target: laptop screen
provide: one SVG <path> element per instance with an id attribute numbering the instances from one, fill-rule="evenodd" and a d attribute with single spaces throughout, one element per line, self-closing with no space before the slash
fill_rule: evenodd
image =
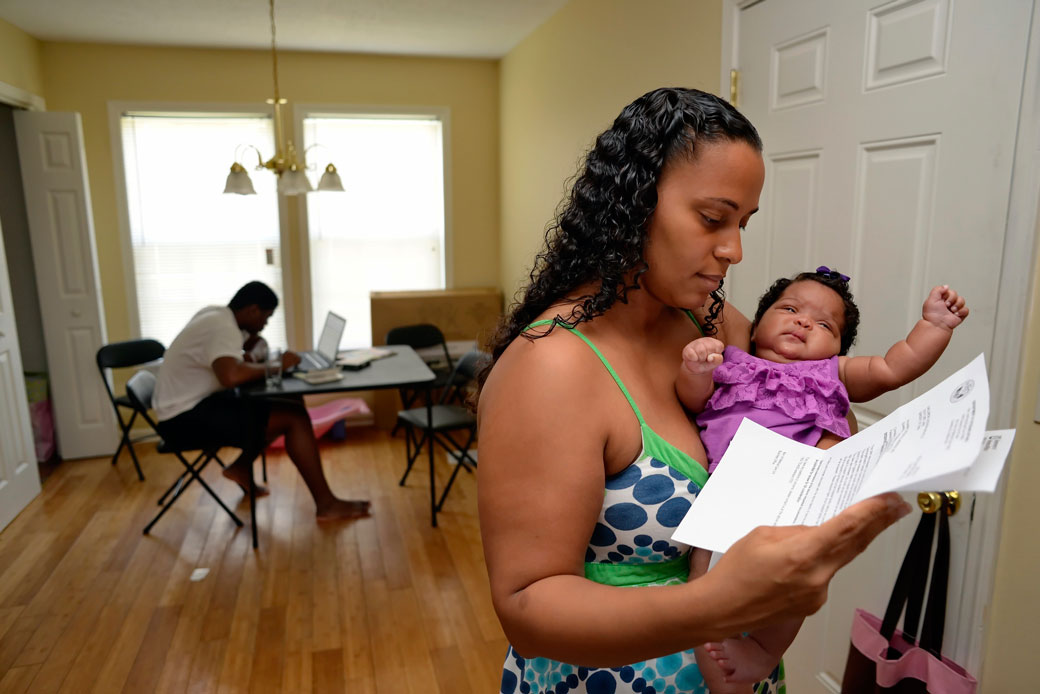
<path id="1" fill-rule="evenodd" d="M 335 361 L 340 341 L 346 325 L 346 320 L 342 317 L 330 311 L 327 315 L 323 329 L 318 342 L 316 351 L 325 357 L 331 362 Z"/>

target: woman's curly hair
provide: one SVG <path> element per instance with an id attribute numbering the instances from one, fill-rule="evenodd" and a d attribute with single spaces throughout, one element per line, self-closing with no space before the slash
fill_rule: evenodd
<path id="1" fill-rule="evenodd" d="M 479 378 L 481 383 L 508 345 L 521 334 L 531 339 L 549 334 L 556 325 L 572 327 L 603 314 L 617 301 L 625 302 L 629 291 L 639 288 L 639 277 L 648 270 L 644 255 L 647 228 L 657 205 L 657 184 L 665 166 L 677 157 L 695 157 L 699 144 L 724 140 L 744 142 L 761 152 L 762 142 L 753 125 L 730 104 L 711 94 L 694 89 L 662 88 L 644 94 L 622 110 L 610 129 L 602 133 L 588 153 L 568 196 L 546 233 L 544 247 L 535 260 L 528 284 L 502 321 L 490 343 L 492 359 Z M 598 283 L 594 291 L 576 298 L 580 301 L 566 316 L 557 315 L 548 329 L 534 334 L 524 333 L 526 327 L 552 305 L 566 299 L 577 287 L 592 282 Z M 724 297 L 721 286 L 711 294 L 713 300 L 704 326 L 705 334 L 715 334 L 714 322 L 722 310 Z"/>
<path id="2" fill-rule="evenodd" d="M 778 301 L 786 289 L 792 284 L 803 281 L 815 281 L 831 289 L 842 299 L 844 310 L 839 356 L 845 356 L 854 344 L 857 337 L 860 313 L 850 289 L 848 281 L 844 279 L 836 272 L 822 272 L 818 271 L 803 272 L 792 278 L 781 278 L 775 281 L 760 298 L 752 325 L 752 333 L 760 322 L 766 311 Z M 755 354 L 755 345 L 752 341 L 751 354 Z"/>

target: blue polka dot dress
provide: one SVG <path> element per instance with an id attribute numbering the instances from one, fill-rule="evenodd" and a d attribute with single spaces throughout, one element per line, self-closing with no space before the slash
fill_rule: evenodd
<path id="1" fill-rule="evenodd" d="M 650 430 L 621 380 L 597 348 L 580 332 L 572 329 L 600 358 L 624 394 L 642 426 L 643 450 L 633 463 L 607 480 L 602 509 L 586 550 L 586 577 L 599 583 L 633 587 L 682 583 L 688 580 L 690 547 L 670 538 L 708 477 L 704 467 Z M 679 694 L 708 692 L 692 649 L 616 668 L 593 668 L 541 658 L 524 659 L 510 646 L 505 660 L 500 692 L 504 694 Z M 768 679 L 755 685 L 754 694 L 785 694 L 782 662 Z M 531 328 L 551 322 L 538 321 Z"/>

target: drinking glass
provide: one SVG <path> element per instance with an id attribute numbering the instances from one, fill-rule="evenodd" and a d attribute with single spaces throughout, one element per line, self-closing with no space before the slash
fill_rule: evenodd
<path id="1" fill-rule="evenodd" d="M 276 347 L 269 350 L 265 364 L 265 383 L 267 388 L 280 388 L 282 384 L 282 351 Z"/>

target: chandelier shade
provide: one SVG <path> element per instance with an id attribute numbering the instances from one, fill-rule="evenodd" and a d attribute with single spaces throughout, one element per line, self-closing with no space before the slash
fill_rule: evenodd
<path id="1" fill-rule="evenodd" d="M 285 195 L 297 195 L 303 193 L 311 192 L 313 188 L 304 172 L 297 167 L 293 166 L 281 174 L 278 181 L 277 188 L 279 193 Z"/>
<path id="2" fill-rule="evenodd" d="M 266 101 L 274 107 L 275 144 L 276 148 L 275 154 L 265 161 L 259 149 L 251 145 L 240 145 L 236 148 L 235 159 L 227 176 L 224 194 L 256 195 L 255 190 L 247 170 L 238 159 L 242 147 L 253 149 L 257 157 L 256 170 L 268 169 L 278 176 L 277 191 L 283 195 L 297 195 L 314 191 L 314 187 L 306 175 L 307 165 L 305 160 L 307 151 L 318 145 L 312 145 L 298 155 L 292 139 L 282 137 L 284 132 L 281 108 L 288 101 L 280 96 L 278 73 L 274 0 L 269 0 L 269 9 L 271 32 L 271 48 L 274 97 Z M 326 167 L 317 187 L 317 191 L 344 192 L 343 183 L 331 161 Z"/>
<path id="3" fill-rule="evenodd" d="M 236 161 L 232 166 L 227 178 L 224 193 L 227 194 L 232 193 L 244 195 L 255 195 L 256 193 L 251 180 L 247 172 L 243 166 Z"/>
<path id="4" fill-rule="evenodd" d="M 329 162 L 318 184 L 317 190 L 322 191 L 328 191 L 343 192 L 344 190 L 341 178 L 333 164 Z"/>

